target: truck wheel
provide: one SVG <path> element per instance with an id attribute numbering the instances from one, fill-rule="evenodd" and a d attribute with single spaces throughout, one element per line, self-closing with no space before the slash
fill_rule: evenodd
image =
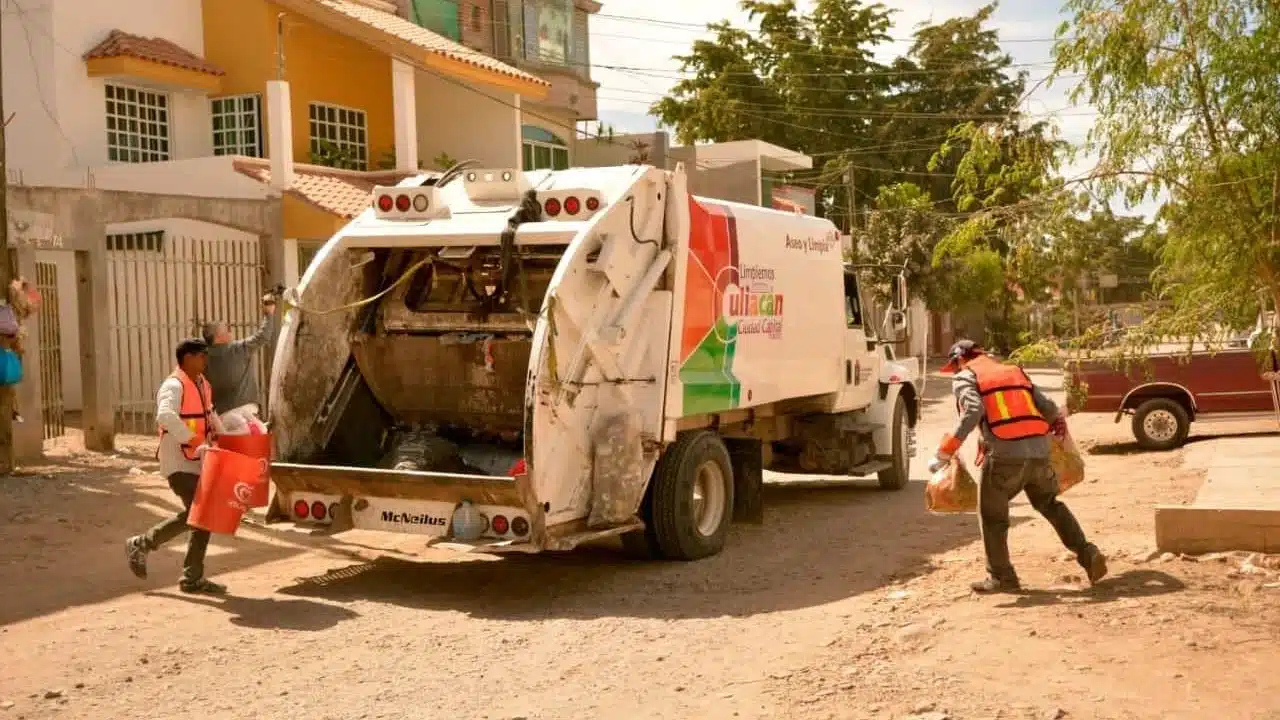
<path id="1" fill-rule="evenodd" d="M 1189 433 L 1190 419 L 1187 411 L 1180 403 L 1168 398 L 1154 398 L 1145 401 L 1138 406 L 1132 422 L 1132 431 L 1140 447 L 1149 450 L 1163 451 L 1174 449 L 1183 445 Z"/>
<path id="2" fill-rule="evenodd" d="M 879 485 L 881 489 L 894 491 L 903 489 L 909 481 L 910 461 L 908 454 L 908 436 L 909 426 L 906 414 L 906 406 L 900 394 L 896 400 L 892 416 L 892 453 L 891 458 L 893 465 L 878 474 Z"/>
<path id="3" fill-rule="evenodd" d="M 722 550 L 731 523 L 734 504 L 734 484 L 729 452 L 717 434 L 704 430 L 685 434 L 666 450 L 656 467 L 651 484 L 647 521 L 657 548 L 663 557 L 673 560 L 696 560 L 717 554 Z M 639 550 L 638 538 L 628 544 Z"/>

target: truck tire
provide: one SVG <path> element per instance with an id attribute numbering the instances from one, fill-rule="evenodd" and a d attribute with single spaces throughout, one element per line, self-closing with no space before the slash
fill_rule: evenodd
<path id="1" fill-rule="evenodd" d="M 903 489 L 909 483 L 910 463 L 910 457 L 908 456 L 907 439 L 908 422 L 906 405 L 900 394 L 895 402 L 891 420 L 892 440 L 891 456 L 892 466 L 878 473 L 879 485 L 881 489 L 895 491 Z"/>
<path id="2" fill-rule="evenodd" d="M 653 542 L 662 557 L 672 560 L 691 561 L 718 554 L 723 548 L 732 519 L 734 503 L 734 481 L 729 453 L 717 433 L 704 430 L 684 434 L 666 450 L 655 469 L 645 510 L 646 520 Z M 632 549 L 641 550 L 639 538 L 634 538 L 626 544 Z"/>
<path id="3" fill-rule="evenodd" d="M 1185 443 L 1190 427 L 1190 417 L 1185 407 L 1177 401 L 1163 397 L 1146 400 L 1137 407 L 1132 422 L 1132 431 L 1140 447 L 1147 450 L 1166 451 L 1180 447 Z"/>

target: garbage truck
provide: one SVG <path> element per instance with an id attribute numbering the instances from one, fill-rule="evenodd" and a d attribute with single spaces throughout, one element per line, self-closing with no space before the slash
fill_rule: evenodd
<path id="1" fill-rule="evenodd" d="M 266 521 L 316 533 L 363 529 L 422 535 L 428 544 L 481 552 L 567 550 L 585 542 L 616 536 L 632 552 L 670 560 L 695 560 L 722 551 L 731 522 L 762 523 L 764 471 L 873 479 L 885 490 L 901 490 L 908 482 L 919 411 L 921 363 L 896 355 L 890 337 L 904 328 L 905 283 L 898 279 L 882 331 L 869 327 L 871 312 L 858 269 L 845 264 L 839 231 L 826 219 L 690 195 L 684 167 L 625 166 L 551 171 L 457 167 L 372 190 L 371 206 L 326 243 L 290 292 L 270 377 L 269 418 L 276 449 L 270 472 L 275 490 Z"/>

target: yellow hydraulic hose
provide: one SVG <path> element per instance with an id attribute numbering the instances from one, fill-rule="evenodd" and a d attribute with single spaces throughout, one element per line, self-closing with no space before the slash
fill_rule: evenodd
<path id="1" fill-rule="evenodd" d="M 388 287 L 374 295 L 357 301 L 336 307 L 321 310 L 306 308 L 296 302 L 297 288 L 291 288 L 282 296 L 281 300 L 287 309 L 296 309 L 303 313 L 319 315 L 326 315 L 358 308 L 376 301 L 385 296 L 412 276 L 416 272 L 424 267 L 433 263 L 434 257 L 429 257 L 416 263 L 410 267 Z"/>

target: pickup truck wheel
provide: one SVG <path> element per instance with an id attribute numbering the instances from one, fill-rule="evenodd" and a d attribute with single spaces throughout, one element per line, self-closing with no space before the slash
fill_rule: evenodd
<path id="1" fill-rule="evenodd" d="M 722 550 L 731 523 L 734 504 L 734 482 L 729 453 L 719 436 L 709 431 L 697 431 L 683 435 L 664 453 L 655 470 L 651 485 L 651 504 L 648 510 L 653 538 L 662 556 L 672 560 L 696 560 L 717 554 Z M 631 541 L 632 547 L 638 548 L 638 538 Z"/>
<path id="2" fill-rule="evenodd" d="M 1186 410 L 1180 403 L 1168 398 L 1153 398 L 1143 402 L 1136 409 L 1132 423 L 1132 431 L 1140 447 L 1149 450 L 1161 451 L 1174 449 L 1183 445 L 1189 433 L 1190 419 Z"/>
<path id="3" fill-rule="evenodd" d="M 908 438 L 909 426 L 906 414 L 906 405 L 900 395 L 896 400 L 892 416 L 892 443 L 891 456 L 892 466 L 878 474 L 879 485 L 882 490 L 901 490 L 909 483 L 910 459 L 908 452 Z"/>

